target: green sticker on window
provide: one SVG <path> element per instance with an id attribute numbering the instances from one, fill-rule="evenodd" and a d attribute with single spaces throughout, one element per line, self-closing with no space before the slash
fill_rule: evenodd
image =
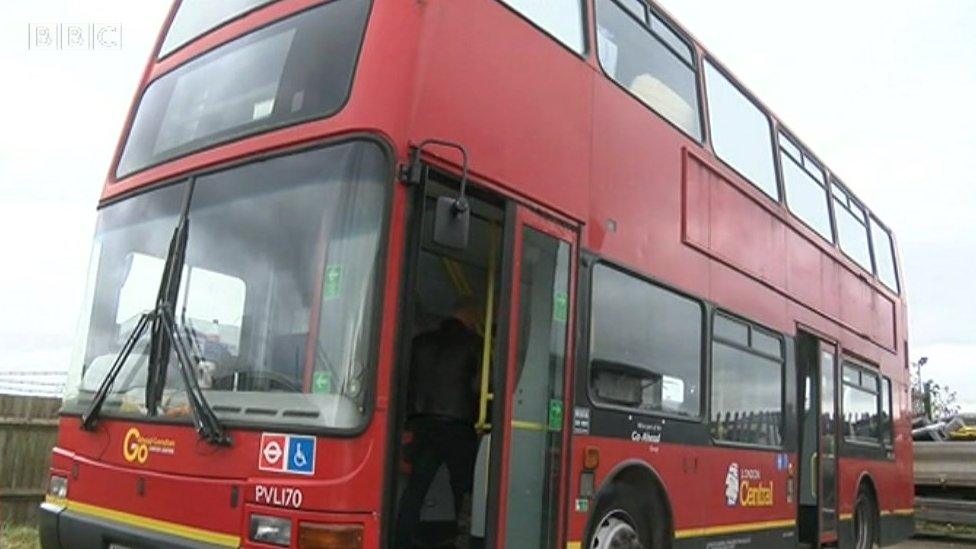
<path id="1" fill-rule="evenodd" d="M 567 320 L 568 312 L 568 295 L 564 292 L 555 292 L 553 306 L 553 317 L 556 322 L 564 322 Z"/>
<path id="2" fill-rule="evenodd" d="M 561 400 L 557 399 L 550 399 L 549 404 L 548 423 L 549 423 L 548 427 L 550 431 L 561 431 L 563 423 L 563 404 Z"/>
<path id="3" fill-rule="evenodd" d="M 325 371 L 317 371 L 313 373 L 312 388 L 313 393 L 320 394 L 328 394 L 332 392 L 331 372 Z"/>
<path id="4" fill-rule="evenodd" d="M 342 275 L 342 267 L 338 265 L 328 265 L 325 272 L 324 293 L 324 300 L 328 300 L 338 298 L 340 294 Z"/>

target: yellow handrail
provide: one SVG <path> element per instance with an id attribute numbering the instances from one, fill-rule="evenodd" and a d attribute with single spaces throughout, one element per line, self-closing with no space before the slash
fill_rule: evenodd
<path id="1" fill-rule="evenodd" d="M 487 300 L 485 308 L 484 334 L 479 399 L 479 407 L 478 420 L 475 427 L 479 432 L 486 432 L 491 430 L 491 425 L 488 421 L 488 402 L 494 397 L 490 390 L 490 367 L 493 332 L 494 300 L 497 256 L 498 248 L 498 234 L 497 227 L 493 224 L 490 229 L 490 254 L 488 260 Z"/>

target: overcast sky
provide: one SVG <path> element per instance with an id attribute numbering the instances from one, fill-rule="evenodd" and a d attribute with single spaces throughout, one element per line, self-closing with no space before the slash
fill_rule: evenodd
<path id="1" fill-rule="evenodd" d="M 815 3 L 778 0 L 663 0 L 662 4 L 780 116 L 896 233 L 904 262 L 909 300 L 912 359 L 929 356 L 928 374 L 957 388 L 968 408 L 976 410 L 976 312 L 970 279 L 976 271 L 976 62 L 976 2 L 968 0 L 889 1 L 823 1 Z M 0 26 L 0 67 L 5 80 L 0 95 L 4 109 L 0 139 L 0 229 L 4 267 L 0 271 L 0 371 L 66 368 L 79 312 L 94 221 L 94 207 L 136 85 L 170 2 L 157 0 L 38 0 L 6 4 Z M 121 49 L 104 51 L 28 51 L 28 24 L 122 24 Z"/>

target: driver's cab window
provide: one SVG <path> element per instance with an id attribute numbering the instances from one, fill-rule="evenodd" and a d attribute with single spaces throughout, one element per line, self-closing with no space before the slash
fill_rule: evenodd
<path id="1" fill-rule="evenodd" d="M 203 358 L 207 360 L 209 354 L 217 351 L 238 357 L 240 352 L 241 328 L 244 316 L 246 288 L 244 281 L 232 276 L 198 267 L 188 267 L 184 272 L 182 281 L 183 287 L 181 294 L 182 302 L 178 302 L 176 313 L 183 324 L 190 330 L 194 344 L 200 346 Z"/>
<path id="2" fill-rule="evenodd" d="M 192 336 L 191 342 L 200 352 L 201 358 L 208 359 L 208 354 L 225 353 L 234 356 L 240 355 L 241 326 L 243 321 L 246 290 L 244 281 L 236 277 L 199 267 L 188 265 L 183 268 L 180 291 L 174 314 Z M 119 294 L 116 322 L 120 335 L 129 333 L 140 317 L 147 309 L 146 305 L 154 302 L 164 267 L 163 259 L 135 251 L 127 257 L 128 271 Z"/>
<path id="3" fill-rule="evenodd" d="M 126 272 L 124 276 L 124 281 L 119 292 L 116 313 L 116 323 L 124 337 L 135 325 L 142 314 L 152 308 L 159 290 L 160 282 L 164 268 L 164 261 L 160 258 L 139 252 L 132 252 L 125 259 Z"/>

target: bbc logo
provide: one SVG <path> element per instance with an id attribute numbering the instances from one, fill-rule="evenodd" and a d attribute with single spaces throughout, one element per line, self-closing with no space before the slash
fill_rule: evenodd
<path id="1" fill-rule="evenodd" d="M 29 27 L 29 38 L 28 49 L 43 51 L 82 51 L 105 50 L 120 50 L 122 42 L 121 25 L 116 23 L 51 23 L 35 24 L 31 23 Z"/>

